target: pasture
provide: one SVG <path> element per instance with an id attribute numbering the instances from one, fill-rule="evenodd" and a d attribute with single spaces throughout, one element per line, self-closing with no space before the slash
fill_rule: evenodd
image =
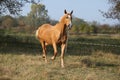
<path id="1" fill-rule="evenodd" d="M 77 36 L 75 35 L 69 36 L 68 46 L 67 48 L 67 52 L 65 55 L 65 68 L 61 68 L 60 65 L 60 49 L 59 49 L 57 57 L 55 61 L 50 60 L 53 54 L 53 48 L 50 47 L 52 46 L 47 47 L 47 54 L 48 62 L 49 63 L 45 64 L 43 59 L 42 58 L 42 50 L 40 44 L 35 38 L 34 36 L 30 35 L 0 35 L 0 80 L 119 80 L 120 78 L 120 36 L 114 37 L 116 36 L 104 35 L 82 35 Z"/>

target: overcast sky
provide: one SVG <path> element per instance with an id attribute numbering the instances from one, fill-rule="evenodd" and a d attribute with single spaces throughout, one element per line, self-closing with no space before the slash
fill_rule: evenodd
<path id="1" fill-rule="evenodd" d="M 110 5 L 109 3 L 108 5 L 108 0 L 42 0 L 41 3 L 45 4 L 47 11 L 48 9 L 48 14 L 52 19 L 59 20 L 59 18 L 63 15 L 64 11 L 64 9 L 65 9 L 70 12 L 72 10 L 74 11 L 73 14 L 75 16 L 89 22 L 96 21 L 102 24 L 106 24 L 104 23 L 110 24 L 114 24 L 118 22 L 116 20 L 108 19 L 104 18 L 100 12 L 98 11 L 101 10 L 106 12 L 109 9 Z M 30 9 L 30 4 L 26 4 L 28 5 L 24 5 L 26 6 L 24 7 L 23 8 L 22 14 L 25 15 L 28 13 L 29 13 Z"/>

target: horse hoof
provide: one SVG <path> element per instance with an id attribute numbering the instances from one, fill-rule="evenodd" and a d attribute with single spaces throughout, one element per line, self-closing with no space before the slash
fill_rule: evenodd
<path id="1" fill-rule="evenodd" d="M 44 54 L 42 57 L 43 58 L 45 58 Z"/>
<path id="2" fill-rule="evenodd" d="M 51 56 L 51 60 L 54 60 L 55 59 L 54 55 L 52 58 Z"/>

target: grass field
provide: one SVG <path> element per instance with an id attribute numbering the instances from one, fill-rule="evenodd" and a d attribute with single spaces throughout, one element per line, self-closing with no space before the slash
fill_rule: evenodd
<path id="1" fill-rule="evenodd" d="M 76 36 L 71 37 L 68 44 L 67 52 L 65 55 L 65 68 L 61 68 L 60 65 L 60 50 L 59 48 L 59 52 L 55 61 L 51 61 L 50 59 L 53 53 L 53 51 L 51 47 L 48 47 L 48 51 L 47 49 L 48 55 L 47 55 L 49 63 L 45 64 L 43 58 L 42 60 L 41 51 L 42 51 L 38 41 L 34 38 L 30 36 L 31 37 L 25 36 L 20 37 L 16 36 L 10 36 L 6 35 L 8 36 L 1 36 L 0 43 L 0 80 L 120 80 L 120 46 L 119 48 L 120 42 L 120 38 L 112 38 L 110 37 L 106 38 L 101 37 L 103 38 L 97 36 L 81 37 L 76 38 Z M 80 44 L 82 43 L 94 43 L 92 44 Z M 108 44 L 108 46 L 105 45 L 105 46 L 101 44 Z M 95 45 L 98 44 L 100 45 Z"/>

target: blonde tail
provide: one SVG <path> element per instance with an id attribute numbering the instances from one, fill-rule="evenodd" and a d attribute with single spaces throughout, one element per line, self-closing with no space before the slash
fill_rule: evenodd
<path id="1" fill-rule="evenodd" d="M 36 30 L 36 34 L 35 35 L 38 40 L 38 30 Z"/>

